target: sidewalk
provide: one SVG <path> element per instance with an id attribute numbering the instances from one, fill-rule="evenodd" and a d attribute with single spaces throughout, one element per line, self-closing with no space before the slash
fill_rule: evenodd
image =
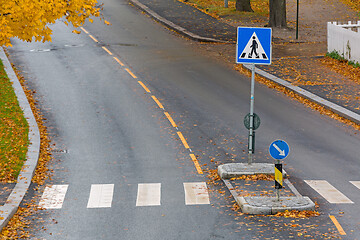
<path id="1" fill-rule="evenodd" d="M 198 40 L 204 40 L 200 38 L 207 38 L 212 39 L 209 41 L 230 42 L 236 43 L 236 28 L 227 24 L 223 23 L 196 9 L 188 5 L 182 3 L 176 0 L 129 0 L 135 5 L 146 11 L 143 6 L 144 5 L 157 14 L 162 18 L 164 18 L 165 22 L 152 14 L 148 12 L 151 16 L 179 32 L 191 38 L 196 39 L 193 35 L 201 36 Z M 167 24 L 166 20 L 169 22 L 173 23 L 177 26 L 170 26 L 173 24 Z M 180 28 L 186 29 L 186 33 L 181 29 Z"/>

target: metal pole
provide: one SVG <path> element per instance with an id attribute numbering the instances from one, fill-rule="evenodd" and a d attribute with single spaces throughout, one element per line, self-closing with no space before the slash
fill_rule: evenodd
<path id="1" fill-rule="evenodd" d="M 249 149 L 248 158 L 248 163 L 249 165 L 252 164 L 252 160 L 253 156 L 252 156 L 254 148 L 253 144 L 254 132 L 253 127 L 254 129 L 253 122 L 254 124 L 253 118 L 254 120 L 254 94 L 255 76 L 255 65 L 253 62 L 252 66 L 252 70 L 251 87 L 250 107 L 250 123 L 249 134 L 248 151 Z"/>
<path id="2" fill-rule="evenodd" d="M 277 201 L 280 201 L 280 192 L 279 188 L 276 189 Z M 280 160 L 277 160 L 277 164 L 280 164 Z"/>
<path id="3" fill-rule="evenodd" d="M 298 29 L 299 15 L 299 0 L 297 0 L 297 6 L 296 21 L 296 39 L 298 39 Z"/>

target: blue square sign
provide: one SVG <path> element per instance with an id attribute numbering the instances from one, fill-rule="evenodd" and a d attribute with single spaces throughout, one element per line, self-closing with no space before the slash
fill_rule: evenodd
<path id="1" fill-rule="evenodd" d="M 261 64 L 265 65 L 271 64 L 271 28 L 256 28 L 238 27 L 237 38 L 237 44 L 236 63 L 245 63 Z"/>

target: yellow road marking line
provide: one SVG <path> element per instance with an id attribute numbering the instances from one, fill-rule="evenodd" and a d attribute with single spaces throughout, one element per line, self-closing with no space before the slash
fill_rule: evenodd
<path id="1" fill-rule="evenodd" d="M 330 215 L 329 214 L 330 219 L 331 219 L 338 230 L 341 236 L 342 235 L 346 235 L 346 233 L 341 226 L 335 217 L 336 216 Z"/>
<path id="2" fill-rule="evenodd" d="M 203 174 L 202 170 L 196 157 L 194 154 L 190 154 L 190 156 L 193 161 L 198 173 L 201 174 Z"/>
<path id="3" fill-rule="evenodd" d="M 124 64 L 116 57 L 112 57 L 122 66 L 124 66 Z"/>
<path id="4" fill-rule="evenodd" d="M 89 37 L 93 39 L 94 41 L 98 43 L 98 40 L 91 35 L 90 33 L 89 36 Z"/>
<path id="5" fill-rule="evenodd" d="M 87 34 L 89 34 L 89 32 L 82 27 L 79 28 Z"/>
<path id="6" fill-rule="evenodd" d="M 161 109 L 164 109 L 163 105 L 162 105 L 156 97 L 152 95 L 151 97 L 153 98 L 153 99 Z"/>
<path id="7" fill-rule="evenodd" d="M 186 149 L 189 149 L 189 145 L 188 145 L 186 140 L 182 134 L 181 132 L 177 132 L 178 135 Z"/>
<path id="8" fill-rule="evenodd" d="M 132 77 L 136 79 L 138 77 L 129 70 L 131 69 L 126 68 L 125 69 Z"/>
<path id="9" fill-rule="evenodd" d="M 177 126 L 176 124 L 168 112 L 164 112 L 164 113 L 174 128 L 178 127 Z"/>
<path id="10" fill-rule="evenodd" d="M 144 88 L 146 92 L 150 93 L 150 90 L 140 81 L 137 82 Z"/>
<path id="11" fill-rule="evenodd" d="M 110 55 L 113 55 L 112 52 L 110 52 L 107 48 L 103 46 L 102 48 Z"/>

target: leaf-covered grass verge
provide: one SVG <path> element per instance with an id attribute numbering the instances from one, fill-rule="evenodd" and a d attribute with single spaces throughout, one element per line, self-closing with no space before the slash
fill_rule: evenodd
<path id="1" fill-rule="evenodd" d="M 252 17 L 259 16 L 268 16 L 269 12 L 269 0 L 251 0 L 251 6 L 254 12 L 244 12 L 236 11 L 235 6 L 236 0 L 228 0 L 228 8 L 224 8 L 224 0 L 190 0 L 186 1 L 182 0 L 178 0 L 190 5 L 216 18 L 223 17 L 229 19 L 236 18 L 242 16 Z"/>
<path id="2" fill-rule="evenodd" d="M 326 56 L 341 61 L 339 62 L 347 63 L 347 64 L 356 68 L 360 68 L 360 63 L 358 63 L 360 62 L 350 61 L 346 59 L 342 56 L 336 51 L 333 51 L 329 53 L 326 53 Z"/>
<path id="3" fill-rule="evenodd" d="M 347 5 L 354 10 L 358 12 L 359 12 L 359 18 L 360 16 L 360 7 L 359 0 L 342 0 L 340 1 Z"/>
<path id="4" fill-rule="evenodd" d="M 50 138 L 48 136 L 47 128 L 44 123 L 45 119 L 36 105 L 37 103 L 34 96 L 35 91 L 28 88 L 25 78 L 21 75 L 20 71 L 17 70 L 15 66 L 12 66 L 22 86 L 31 108 L 38 125 L 40 133 L 40 149 L 38 163 L 32 181 L 35 185 L 34 189 L 34 195 L 41 196 L 43 189 L 41 186 L 45 185 L 45 180 L 49 179 L 52 171 L 48 169 L 48 163 L 52 158 L 50 142 Z M 34 226 L 30 224 L 35 220 L 35 216 L 39 211 L 37 198 L 34 198 L 27 202 L 23 202 L 7 225 L 0 234 L 0 240 L 17 239 L 32 239 L 29 229 Z"/>
<path id="5" fill-rule="evenodd" d="M 15 94 L 11 83 L 5 72 L 2 62 L 0 60 L 0 119 L 1 117 L 0 126 L 0 182 L 5 183 L 15 182 L 25 160 L 29 142 L 28 137 L 29 128 L 26 120 L 23 115 L 23 112 L 19 106 L 17 98 Z"/>

